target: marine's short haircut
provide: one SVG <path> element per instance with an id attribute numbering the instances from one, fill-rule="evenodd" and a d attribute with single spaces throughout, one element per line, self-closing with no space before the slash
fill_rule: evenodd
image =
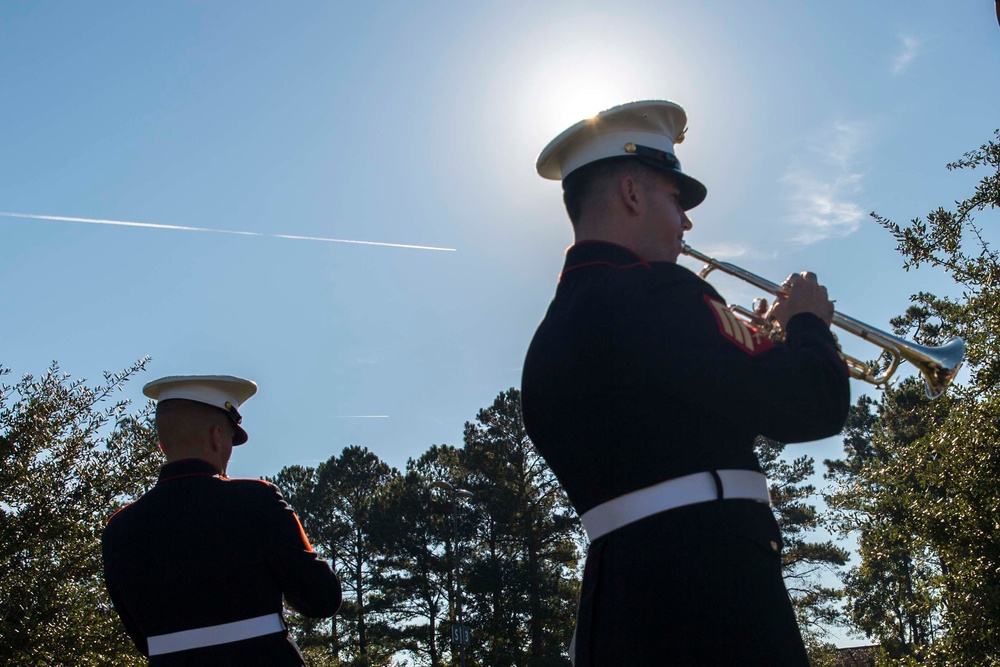
<path id="1" fill-rule="evenodd" d="M 563 180 L 563 199 L 569 218 L 574 226 L 579 222 L 588 196 L 600 188 L 608 186 L 612 181 L 616 182 L 628 175 L 645 184 L 651 181 L 654 174 L 663 172 L 656 168 L 648 165 L 638 157 L 613 157 L 588 164 L 574 171 Z"/>
<path id="2" fill-rule="evenodd" d="M 156 407 L 155 420 L 157 435 L 161 443 L 168 446 L 182 440 L 197 431 L 217 425 L 223 425 L 230 417 L 221 409 L 204 403 L 183 399 L 169 399 L 158 402 Z"/>

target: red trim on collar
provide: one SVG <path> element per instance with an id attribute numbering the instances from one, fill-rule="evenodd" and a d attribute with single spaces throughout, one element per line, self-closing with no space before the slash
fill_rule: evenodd
<path id="1" fill-rule="evenodd" d="M 160 472 L 161 477 L 158 479 L 157 484 L 167 481 L 189 477 L 216 477 L 225 478 L 215 469 L 214 465 L 204 459 L 192 457 L 172 461 L 164 465 Z"/>
<path id="2" fill-rule="evenodd" d="M 631 264 L 621 265 L 606 261 L 594 261 L 575 265 L 566 269 L 560 273 L 559 278 L 560 282 L 567 273 L 578 269 L 596 266 L 608 266 L 617 269 L 628 269 L 638 267 L 647 268 L 651 268 L 649 264 L 643 261 L 641 261 Z"/>
<path id="3" fill-rule="evenodd" d="M 157 484 L 164 482 L 171 481 L 184 478 L 195 477 L 221 477 L 216 473 L 189 473 L 163 478 L 158 480 Z"/>
<path id="4" fill-rule="evenodd" d="M 589 239 L 577 242 L 567 248 L 564 254 L 568 254 L 573 248 L 582 246 L 593 245 L 600 245 L 616 247 L 625 251 L 634 256 L 637 260 L 642 261 L 641 257 L 633 250 L 625 246 L 615 242 L 596 239 Z"/>
<path id="5" fill-rule="evenodd" d="M 652 268 L 649 262 L 645 261 L 632 250 L 622 245 L 613 242 L 594 239 L 581 241 L 568 248 L 565 253 L 568 255 L 570 251 L 577 247 L 596 244 L 618 248 L 627 252 L 635 258 L 635 261 L 627 264 L 619 264 L 606 260 L 599 260 L 581 263 L 566 268 L 559 274 L 559 281 L 568 273 L 576 269 L 585 268 L 596 266 L 606 266 L 618 269 L 629 269 L 639 267 L 648 269 Z"/>

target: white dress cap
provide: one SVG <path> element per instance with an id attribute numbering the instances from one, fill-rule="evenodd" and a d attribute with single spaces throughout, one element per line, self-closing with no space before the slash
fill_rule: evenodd
<path id="1" fill-rule="evenodd" d="M 143 388 L 143 394 L 156 401 L 175 399 L 183 399 L 203 403 L 220 409 L 229 415 L 237 431 L 237 440 L 234 444 L 243 444 L 249 438 L 240 425 L 242 419 L 237 409 L 258 390 L 256 382 L 234 376 L 220 375 L 191 375 L 189 376 L 168 376 L 147 383 Z"/>
<path id="2" fill-rule="evenodd" d="M 682 142 L 687 126 L 687 117 L 683 108 L 675 103 L 663 100 L 647 100 L 632 102 L 613 107 L 572 125 L 550 142 L 541 152 L 536 163 L 536 169 L 542 177 L 554 180 L 562 180 L 581 167 L 605 159 L 619 157 L 639 158 L 646 164 L 674 174 L 681 189 L 681 204 L 686 211 L 701 203 L 707 194 L 705 186 L 695 179 L 683 173 L 675 152 L 675 144 Z"/>

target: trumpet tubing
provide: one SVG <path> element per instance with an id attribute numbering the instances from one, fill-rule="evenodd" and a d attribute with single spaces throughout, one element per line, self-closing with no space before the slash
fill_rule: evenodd
<path id="1" fill-rule="evenodd" d="M 836 311 L 832 321 L 834 325 L 883 349 L 882 355 L 888 357 L 885 370 L 879 372 L 880 364 L 865 362 L 841 352 L 841 356 L 847 365 L 851 376 L 881 388 L 886 387 L 902 361 L 907 361 L 914 365 L 924 377 L 927 396 L 933 399 L 943 394 L 953 382 L 964 360 L 965 344 L 961 338 L 954 338 L 940 346 L 927 346 L 918 344 L 882 331 Z M 784 290 L 781 286 L 730 263 L 721 262 L 692 248 L 682 241 L 682 253 L 704 263 L 704 267 L 699 274 L 704 280 L 713 271 L 717 270 L 742 280 L 774 296 L 784 295 Z M 733 312 L 770 333 L 774 331 L 773 325 L 746 308 L 738 306 L 729 306 Z"/>

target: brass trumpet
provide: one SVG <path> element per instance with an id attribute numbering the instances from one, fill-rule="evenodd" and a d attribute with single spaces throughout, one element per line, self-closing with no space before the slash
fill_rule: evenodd
<path id="1" fill-rule="evenodd" d="M 880 362 L 864 362 L 841 352 L 841 356 L 847 364 L 851 377 L 870 383 L 880 388 L 885 388 L 903 360 L 908 361 L 918 369 L 925 379 L 927 397 L 933 399 L 943 394 L 953 382 L 963 362 L 965 354 L 965 342 L 960 338 L 954 338 L 940 346 L 924 346 L 884 332 L 848 316 L 834 312 L 832 323 L 844 330 L 880 347 L 883 351 L 879 359 L 888 355 L 886 370 L 879 372 Z M 785 294 L 782 287 L 732 264 L 718 261 L 693 249 L 687 244 L 682 242 L 682 253 L 706 264 L 699 274 L 704 280 L 713 271 L 718 270 L 749 283 L 757 288 L 776 296 Z M 775 333 L 773 324 L 758 315 L 753 311 L 737 305 L 729 305 L 730 310 L 769 334 Z"/>

